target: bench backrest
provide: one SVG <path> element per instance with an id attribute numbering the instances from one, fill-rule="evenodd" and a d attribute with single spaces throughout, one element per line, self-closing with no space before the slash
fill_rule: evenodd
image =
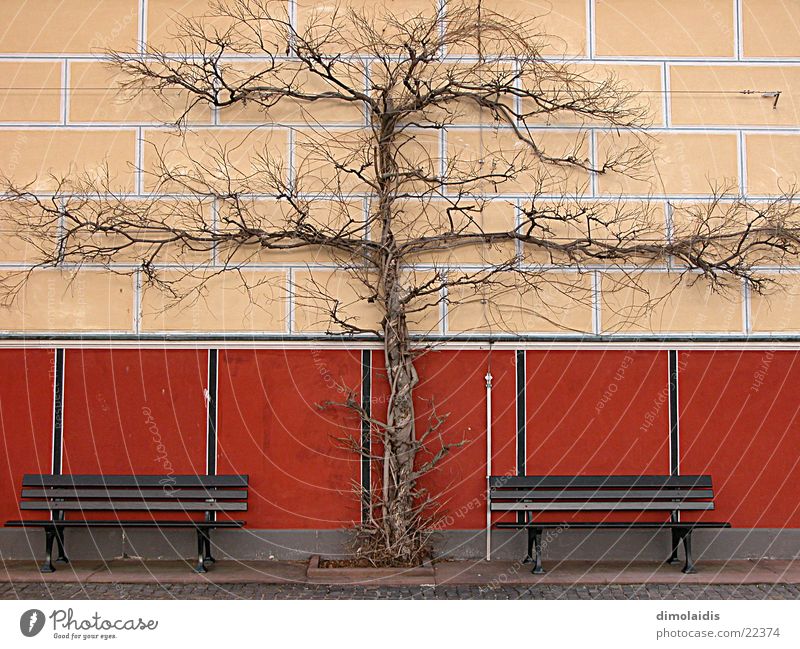
<path id="1" fill-rule="evenodd" d="M 55 475 L 27 474 L 23 477 L 20 510 L 41 510 L 58 512 L 83 511 L 154 511 L 202 513 L 247 510 L 248 475 L 221 475 L 213 476 L 191 475 Z"/>
<path id="2" fill-rule="evenodd" d="M 610 476 L 491 476 L 490 481 L 490 506 L 493 511 L 651 511 L 714 510 L 711 476 L 706 475 L 684 476 L 652 475 L 630 476 L 614 475 Z"/>

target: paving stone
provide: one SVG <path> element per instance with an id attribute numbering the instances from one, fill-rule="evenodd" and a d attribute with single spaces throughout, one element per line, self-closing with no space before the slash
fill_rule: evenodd
<path id="1" fill-rule="evenodd" d="M 334 586 L 289 584 L 283 585 L 261 584 L 118 584 L 111 586 L 106 584 L 30 583 L 1 583 L 0 588 L 0 599 L 124 599 L 131 596 L 140 599 L 336 599 L 354 600 L 375 599 L 559 599 L 696 599 L 800 599 L 800 590 L 796 585 L 772 584 L 724 585 L 673 585 L 663 584 L 588 586 L 555 586 L 547 585 L 482 587 L 478 586 L 387 587 Z"/>

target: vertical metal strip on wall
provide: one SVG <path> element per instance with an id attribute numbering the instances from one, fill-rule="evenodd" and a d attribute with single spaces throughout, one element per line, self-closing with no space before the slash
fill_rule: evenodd
<path id="1" fill-rule="evenodd" d="M 515 355 L 516 377 L 516 413 L 517 471 L 517 475 L 522 476 L 526 475 L 526 381 L 527 377 L 526 370 L 526 350 L 517 350 Z M 525 518 L 524 512 L 518 512 L 517 516 L 518 522 L 524 522 Z"/>
<path id="2" fill-rule="evenodd" d="M 516 399 L 517 445 L 517 475 L 524 476 L 526 472 L 526 381 L 525 350 L 516 350 Z"/>
<path id="3" fill-rule="evenodd" d="M 51 467 L 52 473 L 56 475 L 62 473 L 63 443 L 63 409 L 64 387 L 64 366 L 65 350 L 61 348 L 54 349 L 54 373 L 53 380 L 54 386 L 53 409 L 52 436 L 52 454 Z"/>
<path id="4" fill-rule="evenodd" d="M 207 475 L 215 475 L 217 471 L 217 403 L 218 381 L 218 349 L 208 349 L 208 374 L 206 399 L 207 411 L 207 448 L 206 471 Z"/>
<path id="5" fill-rule="evenodd" d="M 670 438 L 670 471 L 671 475 L 679 475 L 680 468 L 679 443 L 678 389 L 678 353 L 675 349 L 668 352 L 669 378 L 669 416 Z"/>
<path id="6" fill-rule="evenodd" d="M 52 474 L 57 475 L 62 473 L 63 467 L 63 422 L 64 400 L 64 372 L 65 350 L 57 347 L 54 351 L 54 369 L 53 382 L 54 386 L 53 407 L 52 438 L 52 453 L 51 466 Z M 50 516 L 52 520 L 63 520 L 63 512 L 51 511 Z"/>
<path id="7" fill-rule="evenodd" d="M 371 495 L 371 430 L 369 422 L 362 418 L 361 425 L 361 460 L 362 522 L 369 518 L 369 510 Z M 371 416 L 372 368 L 372 351 L 366 348 L 362 353 L 361 361 L 362 371 L 361 406 L 366 416 Z"/>
<path id="8" fill-rule="evenodd" d="M 679 424 L 678 401 L 678 354 L 677 350 L 668 350 L 668 357 L 669 387 L 669 443 L 670 475 L 679 475 L 680 467 Z M 680 514 L 674 511 L 671 515 L 671 520 L 677 523 L 680 519 Z"/>

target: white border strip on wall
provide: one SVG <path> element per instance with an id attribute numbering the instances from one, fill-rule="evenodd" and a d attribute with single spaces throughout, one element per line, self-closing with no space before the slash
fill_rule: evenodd
<path id="1" fill-rule="evenodd" d="M 143 54 L 146 51 L 147 29 L 148 0 L 139 0 L 138 32 L 138 51 Z"/>
<path id="2" fill-rule="evenodd" d="M 743 336 L 723 341 L 712 339 L 703 342 L 701 335 L 681 340 L 681 336 L 671 336 L 669 340 L 618 339 L 614 341 L 608 339 L 579 341 L 567 339 L 559 341 L 559 335 L 551 338 L 510 340 L 506 341 L 459 340 L 433 341 L 416 343 L 420 347 L 430 347 L 433 351 L 440 350 L 553 350 L 579 351 L 648 350 L 751 351 L 771 350 L 800 351 L 800 336 L 790 340 L 779 340 L 771 341 L 762 336 L 755 342 Z M 139 338 L 95 339 L 54 338 L 42 339 L 0 339 L 0 349 L 46 348 L 85 349 L 195 349 L 202 348 L 235 349 L 317 349 L 323 346 L 327 349 L 383 349 L 383 344 L 373 339 L 369 340 L 299 340 L 288 337 L 280 337 L 268 340 L 227 338 L 209 339 L 199 337 L 169 340 Z"/>
<path id="3" fill-rule="evenodd" d="M 141 334 L 142 312 L 142 280 L 141 271 L 137 270 L 134 276 L 134 288 L 133 311 L 133 331 L 137 334 Z"/>
<path id="4" fill-rule="evenodd" d="M 734 32 L 735 54 L 738 61 L 744 59 L 743 42 L 743 18 L 742 13 L 743 9 L 741 0 L 733 0 L 734 10 Z"/>
<path id="5" fill-rule="evenodd" d="M 602 294 L 601 279 L 599 271 L 592 271 L 592 307 L 593 333 L 598 335 L 602 333 L 602 311 L 601 296 Z"/>
<path id="6" fill-rule="evenodd" d="M 751 288 L 749 283 L 744 278 L 742 281 L 742 315 L 743 333 L 746 335 L 752 335 L 752 329 Z"/>
<path id="7" fill-rule="evenodd" d="M 70 99 L 69 95 L 70 75 L 70 63 L 66 61 L 62 61 L 62 71 L 61 80 L 62 84 L 61 93 L 61 126 L 69 124 L 69 103 Z"/>

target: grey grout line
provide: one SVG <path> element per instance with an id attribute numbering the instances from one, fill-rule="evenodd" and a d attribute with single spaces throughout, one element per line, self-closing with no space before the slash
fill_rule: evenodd
<path id="1" fill-rule="evenodd" d="M 646 201 L 682 203 L 717 201 L 721 203 L 740 201 L 740 196 L 731 194 L 715 197 L 711 194 L 665 194 L 661 193 L 643 194 L 633 194 L 601 193 L 594 197 L 584 193 L 563 193 L 561 194 L 542 194 L 534 196 L 538 200 L 550 200 L 569 199 L 581 202 L 608 203 L 622 202 L 631 203 Z M 459 196 L 463 199 L 490 202 L 502 202 L 531 199 L 531 194 L 514 193 L 486 195 L 465 193 Z M 308 200 L 349 200 L 356 201 L 371 197 L 361 193 L 338 195 L 319 192 L 299 192 L 296 198 Z M 146 192 L 120 192 L 113 194 L 91 194 L 91 198 L 106 198 L 134 200 L 151 199 L 157 195 Z M 444 203 L 456 198 L 456 194 L 447 194 L 433 197 L 408 194 L 408 200 L 424 200 L 434 203 Z M 197 195 L 189 194 L 158 194 L 159 200 L 181 202 Z M 274 195 L 260 194 L 240 194 L 239 197 L 266 202 L 277 200 Z M 768 201 L 780 198 L 781 194 L 748 194 L 747 198 L 752 201 Z M 30 195 L 42 198 L 52 198 L 53 193 L 45 191 L 32 191 Z M 88 196 L 71 192 L 70 197 L 79 198 Z"/>
<path id="2" fill-rule="evenodd" d="M 702 65 L 715 65 L 739 67 L 758 66 L 793 66 L 800 65 L 800 56 L 751 57 L 721 56 L 696 57 L 685 56 L 605 55 L 607 56 L 571 56 L 567 57 L 547 56 L 541 57 L 542 61 L 553 63 L 590 63 L 622 65 L 659 64 L 666 62 L 671 64 L 691 66 Z M 20 52 L 16 53 L 0 53 L 0 61 L 105 61 L 109 58 L 103 54 L 81 53 L 47 53 Z M 235 61 L 244 59 L 255 62 L 271 62 L 273 57 L 248 55 L 227 55 L 222 61 Z M 477 62 L 477 56 L 460 55 L 442 57 L 443 62 Z M 351 57 L 341 56 L 342 60 L 364 61 L 366 64 L 376 62 L 376 57 L 356 56 Z M 279 54 L 274 57 L 274 61 L 292 61 L 293 57 Z M 485 56 L 486 59 L 513 62 L 514 58 Z M 184 56 L 178 52 L 173 52 L 172 56 Z"/>
<path id="3" fill-rule="evenodd" d="M 744 60 L 743 39 L 744 35 L 743 30 L 743 9 L 741 0 L 732 0 L 734 8 L 734 22 L 735 20 L 734 31 L 735 55 L 737 60 Z"/>
<path id="4" fill-rule="evenodd" d="M 144 142 L 143 129 L 138 127 L 136 134 L 135 145 L 135 154 L 136 158 L 135 165 L 135 182 L 138 195 L 145 195 L 144 186 Z"/>
<path id="5" fill-rule="evenodd" d="M 589 134 L 588 144 L 589 148 L 589 158 L 593 167 L 597 169 L 599 165 L 598 146 L 596 132 L 592 130 Z M 589 196 L 592 198 L 596 198 L 599 193 L 599 183 L 598 174 L 589 172 L 589 179 L 590 183 L 589 188 Z"/>
<path id="6" fill-rule="evenodd" d="M 69 107 L 70 95 L 69 91 L 70 77 L 70 64 L 67 62 L 62 62 L 62 77 L 61 100 L 62 103 L 61 108 L 61 120 L 63 125 L 67 125 L 69 122 Z"/>
<path id="7" fill-rule="evenodd" d="M 288 14 L 289 24 L 292 29 L 296 31 L 298 27 L 297 16 L 297 0 L 288 0 Z M 294 39 L 290 36 L 289 50 L 292 54 L 294 51 Z"/>
<path id="8" fill-rule="evenodd" d="M 211 203 L 209 210 L 211 218 L 211 228 L 212 232 L 219 232 L 219 204 L 217 199 L 215 198 Z M 210 265 L 213 267 L 218 267 L 222 265 L 219 260 L 219 241 L 213 241 L 209 251 L 210 257 Z"/>
<path id="9" fill-rule="evenodd" d="M 437 329 L 439 334 L 444 335 L 449 331 L 449 318 L 450 306 L 448 301 L 449 297 L 449 291 L 446 282 L 444 282 L 440 290 L 440 298 L 439 321 Z M 445 278 L 446 276 L 446 270 L 445 272 Z"/>
<path id="10" fill-rule="evenodd" d="M 672 241 L 674 234 L 674 221 L 673 206 L 670 201 L 665 201 L 664 206 L 665 230 L 665 236 L 668 241 Z M 674 255 L 668 255 L 665 260 L 665 264 L 670 270 L 674 269 Z"/>
<path id="11" fill-rule="evenodd" d="M 148 0 L 139 0 L 138 32 L 139 43 L 137 48 L 140 53 L 144 53 L 146 51 L 147 31 Z"/>
<path id="12" fill-rule="evenodd" d="M 742 195 L 746 195 L 747 185 L 746 145 L 744 132 L 740 130 L 738 134 L 737 143 L 737 149 L 739 169 L 739 190 Z"/>
<path id="13" fill-rule="evenodd" d="M 113 131 L 120 132 L 141 129 L 157 132 L 162 131 L 176 132 L 174 125 L 151 122 L 71 122 L 67 124 L 55 122 L 0 121 L 0 131 L 12 131 L 16 130 L 57 132 L 62 131 Z M 642 129 L 646 132 L 656 134 L 687 134 L 691 135 L 714 134 L 736 134 L 740 131 L 755 133 L 797 136 L 800 132 L 800 125 L 771 125 L 767 126 L 749 125 L 704 125 L 654 126 Z M 312 126 L 295 123 L 273 123 L 261 130 L 287 131 L 308 130 L 316 128 L 345 131 L 356 131 L 364 128 L 364 124 L 328 124 L 322 123 Z M 556 127 L 539 124 L 531 124 L 526 128 L 533 132 L 589 133 L 587 132 L 611 133 L 620 130 L 611 127 L 571 125 L 560 125 Z M 190 131 L 194 133 L 219 130 L 249 132 L 253 131 L 253 123 L 226 123 L 216 124 L 210 122 L 190 124 Z M 477 123 L 449 125 L 445 130 L 450 131 L 479 131 L 482 125 Z M 512 131 L 512 126 L 492 124 L 491 129 L 499 131 Z M 63 122 L 63 116 L 59 119 Z"/>
<path id="14" fill-rule="evenodd" d="M 439 174 L 442 181 L 444 181 L 447 175 L 448 145 L 448 138 L 446 130 L 439 133 L 439 153 L 440 157 L 439 164 Z M 441 182 L 439 185 L 439 191 L 444 192 L 444 188 Z M 479 127 L 478 131 L 481 135 L 481 145 L 483 132 Z M 480 151 L 481 161 L 483 156 L 483 151 Z"/>
<path id="15" fill-rule="evenodd" d="M 662 65 L 662 81 L 664 93 L 663 94 L 663 122 L 666 128 L 672 130 L 671 119 L 671 104 L 669 91 L 671 86 L 669 63 L 664 62 Z"/>
<path id="16" fill-rule="evenodd" d="M 425 341 L 435 342 L 437 348 L 488 349 L 489 344 L 494 349 L 609 349 L 620 346 L 630 350 L 644 349 L 655 350 L 686 349 L 721 350 L 773 350 L 777 344 L 783 349 L 800 350 L 800 337 L 796 329 L 780 331 L 761 331 L 748 336 L 737 331 L 720 329 L 715 331 L 670 331 L 641 333 L 636 335 L 607 333 L 598 335 L 590 332 L 577 333 L 573 332 L 560 333 L 543 330 L 529 330 L 517 332 L 516 337 L 498 341 L 503 332 L 481 334 L 472 330 L 447 332 L 443 341 L 439 333 L 413 334 L 412 344 L 426 345 Z M 349 336 L 318 334 L 299 332 L 288 335 L 285 330 L 188 330 L 150 329 L 135 335 L 131 330 L 101 329 L 89 329 L 79 332 L 72 330 L 33 330 L 22 332 L 4 332 L 0 339 L 0 349 L 29 347 L 51 349 L 55 347 L 86 349 L 114 346 L 179 349 L 210 345 L 221 348 L 248 348 L 255 346 L 280 349 L 284 344 L 296 348 L 313 348 L 323 342 L 333 348 L 351 349 L 355 346 L 380 349 L 381 343 L 368 333 Z"/>
<path id="17" fill-rule="evenodd" d="M 133 317 L 133 329 L 136 334 L 141 334 L 142 314 L 142 281 L 141 270 L 136 270 L 134 277 L 134 294 Z"/>
<path id="18" fill-rule="evenodd" d="M 295 325 L 295 310 L 296 306 L 295 283 L 294 269 L 290 268 L 287 273 L 286 278 L 287 295 L 286 304 L 286 319 L 285 328 L 290 335 L 294 333 Z"/>
<path id="19" fill-rule="evenodd" d="M 601 299 L 602 291 L 601 280 L 599 271 L 592 271 L 592 323 L 593 333 L 597 335 L 602 334 L 602 308 Z"/>
<path id="20" fill-rule="evenodd" d="M 579 267 L 554 264 L 524 264 L 520 267 L 526 271 L 554 272 L 576 274 L 597 271 L 610 274 L 635 271 L 644 274 L 663 274 L 673 272 L 677 267 L 664 264 L 644 268 L 631 264 L 612 266 L 597 264 L 586 264 Z M 241 270 L 266 271 L 274 272 L 281 271 L 325 270 L 334 271 L 343 269 L 334 263 L 296 262 L 285 263 L 246 263 Z M 57 268 L 42 268 L 15 262 L 1 262 L 0 269 L 11 270 L 35 270 L 41 273 L 58 273 L 61 269 L 66 270 L 93 272 L 108 272 L 108 265 L 101 263 L 65 263 Z M 205 261 L 192 264 L 172 263 L 153 263 L 152 268 L 156 270 L 201 270 L 209 267 L 210 262 Z M 751 268 L 756 272 L 776 275 L 800 273 L 800 265 L 786 266 L 777 266 L 762 265 Z M 494 264 L 461 263 L 446 266 L 451 269 L 476 271 L 492 269 Z M 435 271 L 443 268 L 442 263 L 405 264 L 402 268 L 424 271 Z M 112 264 L 115 269 L 133 273 L 142 266 L 134 263 Z M 685 271 L 692 274 L 702 274 L 701 270 L 694 269 Z"/>
<path id="21" fill-rule="evenodd" d="M 744 278 L 742 281 L 742 319 L 743 323 L 742 332 L 748 335 L 752 333 L 752 298 L 750 285 Z"/>
<path id="22" fill-rule="evenodd" d="M 295 179 L 295 166 L 298 162 L 295 158 L 295 133 L 294 129 L 289 129 L 287 133 L 287 149 L 286 182 L 293 191 L 297 189 L 294 187 Z"/>

